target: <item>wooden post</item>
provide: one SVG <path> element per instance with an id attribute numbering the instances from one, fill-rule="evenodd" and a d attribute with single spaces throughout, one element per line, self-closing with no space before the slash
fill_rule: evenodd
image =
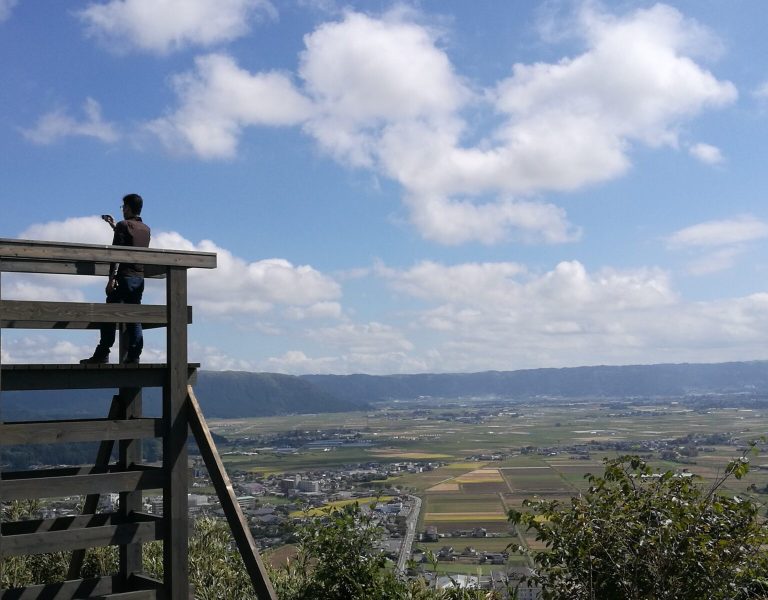
<path id="1" fill-rule="evenodd" d="M 142 546 L 139 542 L 120 547 L 119 555 L 120 575 L 127 580 L 132 575 L 142 572 Z M 119 389 L 119 401 L 120 411 L 119 418 L 124 419 L 140 418 L 142 414 L 142 388 L 132 388 L 124 387 Z M 121 468 L 125 469 L 141 463 L 143 458 L 142 445 L 142 439 L 124 440 L 119 442 L 119 450 L 118 463 Z M 133 513 L 141 512 L 143 507 L 142 491 L 120 492 L 119 511 L 122 516 L 127 518 Z M 119 362 L 123 363 L 127 354 L 128 339 L 126 324 L 122 323 L 118 325 L 119 333 Z"/>
<path id="2" fill-rule="evenodd" d="M 167 381 L 163 391 L 163 416 L 165 420 L 165 433 L 163 443 L 163 459 L 166 482 L 163 502 L 166 533 L 164 544 L 164 574 L 168 600 L 186 600 L 190 597 L 188 563 L 188 469 L 187 446 L 188 425 L 186 396 L 188 379 L 186 304 L 187 306 L 187 281 L 185 268 L 168 267 L 166 285 L 167 295 Z"/>
<path id="3" fill-rule="evenodd" d="M 133 543 L 120 547 L 120 575 L 126 579 L 142 571 L 142 543 Z M 142 393 L 141 388 L 120 388 L 119 394 L 120 414 L 121 419 L 141 418 L 142 414 Z M 127 469 L 142 463 L 142 439 L 133 440 L 120 440 L 119 445 L 118 465 L 123 469 Z M 142 511 L 143 505 L 142 491 L 120 492 L 119 509 L 120 515 L 127 518 Z"/>

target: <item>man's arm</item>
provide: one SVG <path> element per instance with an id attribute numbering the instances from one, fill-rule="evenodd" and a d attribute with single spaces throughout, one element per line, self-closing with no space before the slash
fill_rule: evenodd
<path id="1" fill-rule="evenodd" d="M 112 223 L 114 232 L 112 244 L 114 246 L 123 246 L 130 245 L 130 237 L 125 223 L 122 221 L 113 226 L 114 221 L 112 218 Z M 109 274 L 109 279 L 106 288 L 106 293 L 109 294 L 114 290 L 117 284 L 116 278 L 118 267 L 118 263 L 110 263 Z M 109 222 L 105 217 L 105 221 Z"/>

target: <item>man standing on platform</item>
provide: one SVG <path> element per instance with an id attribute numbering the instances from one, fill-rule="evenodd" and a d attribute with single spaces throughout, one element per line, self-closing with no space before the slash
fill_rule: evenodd
<path id="1" fill-rule="evenodd" d="M 143 207 L 143 198 L 137 194 L 128 194 L 123 199 L 122 208 L 123 220 L 115 224 L 112 215 L 102 215 L 102 218 L 114 229 L 113 246 L 149 247 L 150 229 L 139 216 Z M 140 304 L 144 288 L 144 268 L 143 264 L 125 263 L 118 264 L 110 264 L 109 278 L 106 288 L 106 303 Z M 107 363 L 110 351 L 116 336 L 114 323 L 106 323 L 101 325 L 100 341 L 91 357 L 80 361 L 81 364 L 98 364 Z M 143 339 L 141 323 L 126 324 L 126 329 L 128 345 L 125 363 L 139 363 L 143 345 Z"/>

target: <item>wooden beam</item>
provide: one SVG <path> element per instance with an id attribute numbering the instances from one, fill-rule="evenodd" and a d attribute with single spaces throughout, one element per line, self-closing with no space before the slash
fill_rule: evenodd
<path id="1" fill-rule="evenodd" d="M 143 305 L 119 303 L 85 303 L 0 300 L 0 327 L 7 328 L 88 329 L 97 327 L 103 323 L 129 323 L 140 322 L 149 326 L 166 324 L 166 307 L 161 305 Z M 187 306 L 187 324 L 192 323 L 192 308 Z"/>
<path id="2" fill-rule="evenodd" d="M 158 265 L 188 268 L 205 268 L 210 269 L 216 267 L 216 253 L 210 253 L 163 249 L 126 247 L 107 245 L 100 245 L 0 238 L 0 259 L 19 259 L 40 260 L 45 262 L 58 261 L 71 262 L 120 263 L 133 263 Z"/>
<path id="3" fill-rule="evenodd" d="M 0 589 L 0 600 L 70 600 L 88 598 L 117 598 L 134 600 L 141 599 L 164 600 L 166 596 L 162 587 L 162 583 L 145 576 L 135 576 L 129 577 L 127 582 L 115 575 L 89 579 L 79 579 L 50 584 L 31 586 L 25 588 L 7 589 Z M 120 594 L 135 594 L 132 596 L 120 596 Z"/>
<path id="4" fill-rule="evenodd" d="M 24 588 L 0 589 L 0 600 L 66 600 L 103 596 L 119 589 L 119 578 L 115 576 L 106 576 L 97 578 L 71 580 L 49 584 L 29 586 Z"/>
<path id="5" fill-rule="evenodd" d="M 163 442 L 163 467 L 168 476 L 164 490 L 164 516 L 167 522 L 167 533 L 164 543 L 164 569 L 165 585 L 171 600 L 188 600 L 189 593 L 188 544 L 188 464 L 187 438 L 188 432 L 187 373 L 187 330 L 183 312 L 187 302 L 187 274 L 185 269 L 169 268 L 166 281 L 168 320 L 166 343 L 168 367 L 167 374 L 167 383 L 163 391 L 163 413 L 166 427 Z"/>
<path id="6" fill-rule="evenodd" d="M 132 518 L 126 519 L 116 514 L 104 514 L 74 517 L 63 517 L 50 520 L 4 524 L 3 531 L 4 542 L 1 556 L 30 555 L 94 547 L 145 543 L 162 539 L 164 532 L 164 522 L 161 517 L 133 513 Z M 17 532 L 28 530 L 39 526 L 39 530 L 32 532 Z"/>
<path id="7" fill-rule="evenodd" d="M 63 261 L 50 261 L 22 259 L 7 259 L 2 262 L 1 272 L 18 272 L 27 273 L 32 272 L 42 274 L 57 274 L 99 276 L 105 277 L 109 275 L 109 264 L 103 263 Z M 165 278 L 165 267 L 158 265 L 145 265 L 144 272 L 145 278 L 160 279 Z"/>
<path id="8" fill-rule="evenodd" d="M 110 467 L 106 470 L 92 467 L 15 472 L 4 472 L 0 485 L 0 496 L 5 501 L 26 499 L 59 497 L 99 493 L 112 493 L 126 491 L 157 489 L 164 487 L 167 478 L 162 468 L 148 467 L 123 472 L 114 467 Z"/>
<path id="9" fill-rule="evenodd" d="M 261 600 L 276 600 L 277 597 L 239 504 L 206 422 L 191 386 L 188 386 L 189 415 L 191 428 L 235 540 L 257 596 Z"/>
<path id="10" fill-rule="evenodd" d="M 162 420 L 150 418 L 135 418 L 130 420 L 121 420 L 99 419 L 51 421 L 13 422 L 0 423 L 0 447 L 14 445 L 82 442 L 141 439 L 162 437 Z"/>
<path id="11" fill-rule="evenodd" d="M 66 389 L 113 389 L 119 387 L 163 387 L 167 382 L 166 364 L 158 363 L 145 364 L 61 365 L 54 364 L 40 365 L 24 364 L 2 365 L 2 391 L 12 391 Z M 199 364 L 193 363 L 187 365 L 187 376 L 192 382 Z"/>

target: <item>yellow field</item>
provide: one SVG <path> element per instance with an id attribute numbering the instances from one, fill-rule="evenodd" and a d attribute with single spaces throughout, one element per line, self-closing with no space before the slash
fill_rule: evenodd
<path id="1" fill-rule="evenodd" d="M 401 451 L 383 450 L 377 451 L 375 450 L 370 453 L 379 457 L 408 459 L 415 460 L 425 460 L 450 458 L 450 456 L 445 454 L 420 452 L 411 452 Z"/>
<path id="2" fill-rule="evenodd" d="M 439 513 L 425 513 L 425 521 L 432 522 L 461 522 L 484 521 L 506 521 L 507 518 L 505 514 L 497 512 L 456 512 L 454 513 L 443 512 Z"/>
<path id="3" fill-rule="evenodd" d="M 498 469 L 483 468 L 466 473 L 459 476 L 453 480 L 457 483 L 502 483 L 504 480 Z"/>
<path id="4" fill-rule="evenodd" d="M 450 463 L 440 467 L 440 470 L 450 469 L 455 470 L 465 470 L 469 471 L 473 470 L 473 463 L 463 462 L 456 462 L 454 463 Z"/>
<path id="5" fill-rule="evenodd" d="M 307 514 L 310 516 L 319 516 L 325 514 L 328 509 L 341 507 L 352 504 L 357 503 L 361 505 L 368 504 L 377 501 L 377 498 L 372 496 L 370 497 L 358 498 L 335 501 L 327 504 L 321 507 L 315 508 L 308 511 L 295 511 L 289 514 L 292 517 L 301 517 Z M 383 502 L 387 502 L 393 498 L 393 496 L 381 496 L 378 501 Z"/>
<path id="6" fill-rule="evenodd" d="M 432 487 L 427 490 L 429 492 L 450 492 L 459 491 L 460 487 L 458 483 L 445 482 L 447 483 L 441 483 L 436 485 Z"/>

